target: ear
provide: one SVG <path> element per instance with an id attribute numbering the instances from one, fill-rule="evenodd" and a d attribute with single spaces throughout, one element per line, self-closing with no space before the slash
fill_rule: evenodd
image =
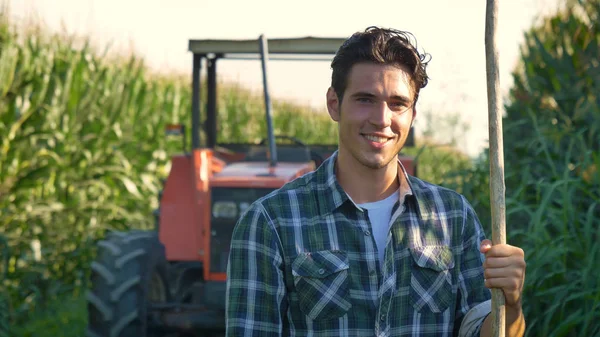
<path id="1" fill-rule="evenodd" d="M 338 122 L 340 117 L 339 108 L 340 103 L 339 101 L 336 93 L 332 86 L 330 87 L 327 92 L 326 96 L 327 108 L 330 116 L 334 121 Z"/>

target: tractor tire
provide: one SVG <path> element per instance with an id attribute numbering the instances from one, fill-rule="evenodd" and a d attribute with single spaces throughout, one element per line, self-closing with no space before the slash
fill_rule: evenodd
<path id="1" fill-rule="evenodd" d="M 86 337 L 153 337 L 160 336 L 156 330 L 151 329 L 148 308 L 151 303 L 167 303 L 171 298 L 167 281 L 167 263 L 165 255 L 165 248 L 159 240 L 156 232 L 146 231 L 132 231 L 130 232 L 112 232 L 107 235 L 106 239 L 98 243 L 98 251 L 96 260 L 91 264 L 91 290 L 87 293 L 88 311 L 88 326 L 86 332 Z"/>

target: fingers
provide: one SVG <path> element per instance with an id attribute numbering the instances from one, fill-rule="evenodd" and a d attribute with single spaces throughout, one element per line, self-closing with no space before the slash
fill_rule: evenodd
<path id="1" fill-rule="evenodd" d="M 483 240 L 480 246 L 480 250 L 486 257 L 483 265 L 484 271 L 485 287 L 492 288 L 502 289 L 506 300 L 507 305 L 519 305 L 521 294 L 524 282 L 526 265 L 524 257 L 524 252 L 521 248 L 512 246 L 505 244 L 492 245 L 491 240 Z"/>
<path id="2" fill-rule="evenodd" d="M 521 249 L 516 247 L 504 247 L 494 246 L 493 248 L 499 247 L 496 251 L 492 249 L 487 252 L 485 260 L 483 264 L 484 272 L 484 276 L 486 279 L 506 277 L 513 277 L 519 280 L 523 280 L 524 278 L 526 267 L 526 263 Z"/>
<path id="3" fill-rule="evenodd" d="M 480 252 L 484 254 L 485 254 L 492 248 L 492 244 L 491 240 L 487 239 L 486 239 L 482 241 L 480 245 Z"/>
<path id="4" fill-rule="evenodd" d="M 514 278 L 520 280 L 523 276 L 523 269 L 512 267 L 514 266 L 509 266 L 502 268 L 486 268 L 484 271 L 484 279 L 489 280 L 497 278 Z"/>
<path id="5" fill-rule="evenodd" d="M 521 248 L 505 244 L 492 245 L 491 241 L 486 239 L 481 242 L 480 249 L 481 252 L 486 255 L 487 258 L 496 257 L 503 257 L 516 256 L 524 259 L 524 252 Z"/>
<path id="6" fill-rule="evenodd" d="M 517 278 L 511 277 L 501 277 L 497 278 L 485 279 L 485 286 L 490 289 L 494 288 L 498 289 L 502 289 L 505 297 L 506 303 L 508 305 L 514 306 L 519 304 L 522 290 L 522 284 Z"/>
<path id="7" fill-rule="evenodd" d="M 499 288 L 504 290 L 505 294 L 509 294 L 513 292 L 521 290 L 521 284 L 516 278 L 510 277 L 497 277 L 495 278 L 486 278 L 485 283 L 486 287 L 491 288 Z"/>
<path id="8" fill-rule="evenodd" d="M 524 269 L 526 265 L 525 260 L 519 256 L 513 255 L 506 257 L 487 257 L 485 260 L 483 265 L 485 269 L 492 268 L 502 268 L 504 267 L 513 266 Z"/>

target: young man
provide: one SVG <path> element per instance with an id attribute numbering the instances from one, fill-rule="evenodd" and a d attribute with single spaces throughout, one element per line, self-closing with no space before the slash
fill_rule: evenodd
<path id="1" fill-rule="evenodd" d="M 233 234 L 227 279 L 227 336 L 481 336 L 491 336 L 490 303 L 490 287 L 503 289 L 506 299 L 507 336 L 523 336 L 525 324 L 521 309 L 521 293 L 525 272 L 524 254 L 521 249 L 507 245 L 490 245 L 472 208 L 464 197 L 455 192 L 407 175 L 398 158 L 416 114 L 415 105 L 420 89 L 427 84 L 426 60 L 411 43 L 410 34 L 370 26 L 365 32 L 356 33 L 341 46 L 332 63 L 332 85 L 327 94 L 327 106 L 332 119 L 339 124 L 339 149 L 315 171 L 296 180 L 253 204 L 241 218 Z"/>

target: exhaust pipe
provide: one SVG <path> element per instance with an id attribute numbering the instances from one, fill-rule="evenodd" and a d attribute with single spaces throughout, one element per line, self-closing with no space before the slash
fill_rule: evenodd
<path id="1" fill-rule="evenodd" d="M 259 42 L 261 57 L 262 68 L 263 78 L 263 84 L 265 103 L 266 113 L 267 127 L 269 147 L 269 152 L 270 154 L 269 159 L 271 167 L 275 167 L 277 163 L 277 156 L 276 147 L 271 114 L 272 106 L 270 98 L 267 77 L 268 46 L 266 39 L 264 35 L 260 35 Z"/>

